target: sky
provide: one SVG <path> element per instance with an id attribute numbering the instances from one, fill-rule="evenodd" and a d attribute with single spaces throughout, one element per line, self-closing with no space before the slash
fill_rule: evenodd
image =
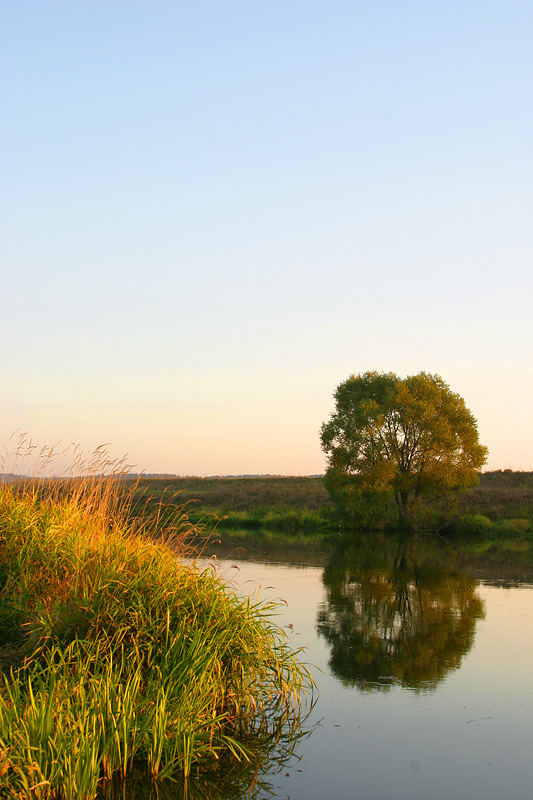
<path id="1" fill-rule="evenodd" d="M 376 369 L 404 376 L 422 371 L 440 375 L 462 397 L 478 421 L 481 442 L 489 447 L 488 469 L 533 470 L 533 47 L 533 3 L 509 0 L 331 1 L 77 0 L 0 0 L 0 226 L 1 292 L 0 447 L 7 452 L 20 431 L 40 445 L 75 442 L 89 451 L 101 443 L 140 471 L 186 475 L 245 474 L 317 474 L 326 469 L 318 432 L 334 409 L 333 391 L 349 375 Z"/>

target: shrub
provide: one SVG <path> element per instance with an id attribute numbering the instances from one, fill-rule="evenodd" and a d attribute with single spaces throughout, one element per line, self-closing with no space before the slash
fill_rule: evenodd
<path id="1" fill-rule="evenodd" d="M 531 530 L 531 525 L 527 519 L 501 519 L 496 526 L 497 534 L 505 538 L 518 537 L 522 537 L 523 534 Z"/>
<path id="2" fill-rule="evenodd" d="M 465 515 L 457 520 L 454 527 L 457 534 L 461 537 L 486 537 L 490 536 L 494 529 L 494 524 L 485 516 L 481 514 L 474 514 L 470 515 Z"/>

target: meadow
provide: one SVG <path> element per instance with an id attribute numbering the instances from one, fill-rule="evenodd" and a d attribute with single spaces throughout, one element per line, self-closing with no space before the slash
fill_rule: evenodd
<path id="1" fill-rule="evenodd" d="M 341 529 L 350 532 L 348 524 L 337 517 L 334 506 L 325 488 L 321 477 L 260 477 L 141 477 L 136 484 L 133 506 L 135 513 L 143 514 L 143 509 L 171 508 L 175 502 L 188 504 L 187 511 L 190 521 L 205 520 L 211 516 L 217 518 L 217 534 L 223 539 L 235 538 L 238 533 L 275 542 L 298 542 L 305 546 L 327 546 Z M 519 547 L 529 545 L 533 536 L 533 473 L 506 471 L 481 473 L 478 486 L 458 495 L 433 500 L 425 505 L 426 529 L 453 541 L 484 543 L 488 547 L 499 542 L 504 548 L 513 542 Z"/>
<path id="2" fill-rule="evenodd" d="M 262 477 L 206 478 L 142 477 L 135 479 L 135 489 L 133 495 L 132 512 L 142 517 L 146 512 L 151 513 L 158 507 L 164 518 L 166 508 L 170 514 L 174 505 L 185 504 L 189 520 L 197 524 L 204 524 L 226 542 L 252 541 L 258 540 L 272 546 L 279 544 L 286 546 L 304 540 L 306 548 L 324 548 L 324 539 L 332 529 L 330 516 L 333 508 L 320 477 Z"/>
<path id="3" fill-rule="evenodd" d="M 289 749 L 299 734 L 302 693 L 312 687 L 312 679 L 286 641 L 285 633 L 271 620 L 276 605 L 240 599 L 231 588 L 221 583 L 212 568 L 199 569 L 185 543 L 193 528 L 183 507 L 166 508 L 164 524 L 158 509 L 135 521 L 131 496 L 119 476 L 18 482 L 0 485 L 0 797 L 81 800 L 106 796 L 106 789 L 136 773 L 146 781 L 186 781 L 192 772 L 219 776 L 220 781 L 253 782 L 262 763 Z"/>

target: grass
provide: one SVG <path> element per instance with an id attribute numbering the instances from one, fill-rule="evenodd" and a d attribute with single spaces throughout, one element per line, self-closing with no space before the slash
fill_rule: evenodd
<path id="1" fill-rule="evenodd" d="M 174 497 L 187 504 L 189 522 L 200 522 L 213 515 L 218 518 L 216 533 L 220 540 L 219 553 L 242 548 L 250 552 L 309 555 L 321 551 L 329 551 L 341 539 L 358 538 L 364 533 L 345 520 L 336 517 L 334 508 L 320 477 L 292 477 L 182 478 L 168 477 L 141 477 L 134 492 L 132 511 L 139 516 L 159 508 L 172 513 Z M 424 506 L 420 524 L 422 532 L 437 533 L 440 538 L 464 550 L 465 554 L 472 557 L 483 556 L 495 562 L 531 563 L 533 559 L 533 473 L 506 471 L 482 473 L 478 486 L 458 495 L 428 501 Z"/>
<path id="2" fill-rule="evenodd" d="M 326 539 L 338 530 L 339 520 L 335 519 L 334 507 L 320 477 L 260 477 L 210 478 L 186 477 L 141 477 L 136 485 L 134 501 L 135 513 L 167 505 L 167 499 L 179 495 L 180 502 L 188 505 L 188 517 L 191 522 L 199 522 L 212 513 L 219 518 L 218 529 L 221 538 L 234 531 L 262 532 L 306 539 Z M 481 473 L 479 485 L 461 494 L 427 502 L 428 524 L 438 528 L 445 522 L 451 527 L 466 531 L 467 523 L 456 525 L 463 517 L 482 515 L 505 533 L 505 526 L 525 528 L 533 532 L 533 473 L 505 471 Z"/>
<path id="3" fill-rule="evenodd" d="M 315 477 L 159 478 L 155 477 L 142 477 L 136 483 L 134 509 L 137 514 L 160 505 L 166 506 L 169 499 L 178 495 L 181 503 L 189 504 L 187 509 L 190 521 L 201 522 L 207 514 L 218 517 L 218 530 L 222 536 L 228 531 L 267 531 L 288 536 L 299 536 L 317 538 L 326 534 L 330 529 L 329 515 L 332 505 L 321 478 Z"/>
<path id="4" fill-rule="evenodd" d="M 478 486 L 444 504 L 440 519 L 446 521 L 441 530 L 446 539 L 450 539 L 463 549 L 466 554 L 482 556 L 497 562 L 509 562 L 526 565 L 533 561 L 533 473 L 507 470 L 483 473 Z"/>
<path id="5" fill-rule="evenodd" d="M 0 796 L 8 798 L 53 798 L 85 800 L 95 797 L 105 783 L 125 779 L 139 770 L 152 780 L 182 780 L 198 769 L 224 774 L 249 763 L 252 774 L 272 747 L 285 748 L 298 736 L 302 694 L 313 683 L 272 618 L 273 606 L 242 599 L 218 581 L 212 569 L 202 570 L 179 559 L 187 553 L 184 542 L 191 529 L 185 508 L 175 508 L 171 519 L 165 510 L 166 528 L 162 530 L 159 510 L 136 521 L 131 507 L 132 493 L 124 493 L 120 476 L 8 483 L 0 487 Z"/>

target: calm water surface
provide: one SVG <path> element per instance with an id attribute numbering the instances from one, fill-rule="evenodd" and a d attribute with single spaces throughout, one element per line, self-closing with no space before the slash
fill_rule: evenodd
<path id="1" fill-rule="evenodd" d="M 533 585 L 477 580 L 463 573 L 400 560 L 393 564 L 373 564 L 365 555 L 333 559 L 325 568 L 224 559 L 218 561 L 221 576 L 234 582 L 240 593 L 260 592 L 261 597 L 279 597 L 287 601 L 278 618 L 296 647 L 304 646 L 318 689 L 318 699 L 307 726 L 313 731 L 299 746 L 300 759 L 289 762 L 278 775 L 268 776 L 276 798 L 295 800 L 331 798 L 357 800 L 502 800 L 531 800 L 533 793 Z"/>

